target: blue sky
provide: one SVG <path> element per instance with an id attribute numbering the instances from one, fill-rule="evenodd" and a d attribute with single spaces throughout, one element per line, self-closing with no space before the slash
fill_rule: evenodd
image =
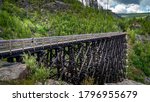
<path id="1" fill-rule="evenodd" d="M 105 10 L 107 7 L 107 1 L 108 1 L 108 9 L 109 9 L 116 13 L 142 13 L 147 12 L 149 11 L 150 13 L 150 0 L 102 0 L 97 0 L 99 5 L 103 7 Z M 82 0 L 85 1 L 89 1 L 87 0 Z"/>

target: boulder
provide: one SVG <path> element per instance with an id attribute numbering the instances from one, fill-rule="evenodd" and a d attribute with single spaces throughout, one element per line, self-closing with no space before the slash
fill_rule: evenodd
<path id="1" fill-rule="evenodd" d="M 53 12 L 58 11 L 65 11 L 69 9 L 70 8 L 69 4 L 63 3 L 65 2 L 57 1 L 57 0 L 54 2 L 47 3 L 42 6 L 42 8 L 49 10 Z"/>
<path id="2" fill-rule="evenodd" d="M 143 84 L 132 80 L 126 79 L 125 78 L 122 82 L 112 83 L 107 83 L 104 85 L 143 85 Z"/>
<path id="3" fill-rule="evenodd" d="M 146 77 L 144 80 L 144 84 L 145 83 L 150 85 L 150 77 Z"/>
<path id="4" fill-rule="evenodd" d="M 17 63 L 4 63 L 6 64 L 2 64 L 0 67 L 0 80 L 2 81 L 6 81 L 18 79 L 22 79 L 26 77 L 27 76 L 27 72 L 26 65 L 25 64 Z"/>

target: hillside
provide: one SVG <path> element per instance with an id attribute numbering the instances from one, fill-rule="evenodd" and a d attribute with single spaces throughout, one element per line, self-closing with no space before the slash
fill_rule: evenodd
<path id="1" fill-rule="evenodd" d="M 150 36 L 150 28 L 149 30 L 150 22 L 150 17 L 146 14 L 129 14 L 127 18 L 121 18 L 117 15 L 111 12 L 112 11 L 107 11 L 102 9 L 98 10 L 94 8 L 88 7 L 83 6 L 78 0 L 25 0 L 3 0 L 0 6 L 0 39 L 8 39 L 25 38 L 36 37 L 55 36 L 66 35 L 79 34 L 94 33 L 109 32 L 122 31 L 126 31 L 128 35 L 128 42 L 129 46 L 128 51 L 128 60 L 129 60 L 128 64 L 129 68 L 127 70 L 127 78 L 133 80 L 148 84 L 144 81 L 150 78 L 150 39 L 148 39 Z"/>
<path id="2" fill-rule="evenodd" d="M 118 13 L 120 14 L 116 14 L 122 17 L 126 17 L 130 18 L 137 17 L 145 17 L 150 15 L 150 13 Z"/>
<path id="3" fill-rule="evenodd" d="M 88 7 L 84 7 L 79 1 L 75 0 L 58 0 L 60 1 L 52 0 L 31 0 L 28 2 L 23 1 L 25 0 L 6 0 L 1 4 L 0 15 L 0 38 L 3 39 L 27 38 L 32 37 L 38 37 L 58 35 L 65 35 L 89 33 L 109 32 L 112 31 L 119 31 L 121 30 L 118 25 L 119 25 L 119 21 L 110 13 L 103 10 L 97 10 L 93 8 Z"/>

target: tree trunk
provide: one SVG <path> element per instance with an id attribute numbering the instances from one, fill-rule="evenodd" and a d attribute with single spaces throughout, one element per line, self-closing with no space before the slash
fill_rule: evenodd
<path id="1" fill-rule="evenodd" d="M 28 0 L 25 0 L 26 10 L 26 15 L 28 18 L 28 9 L 29 5 Z"/>
<path id="2" fill-rule="evenodd" d="M 94 8 L 98 9 L 98 4 L 97 0 L 95 0 L 93 3 Z"/>
<path id="3" fill-rule="evenodd" d="M 3 2 L 3 0 L 0 0 L 0 8 L 2 6 Z"/>

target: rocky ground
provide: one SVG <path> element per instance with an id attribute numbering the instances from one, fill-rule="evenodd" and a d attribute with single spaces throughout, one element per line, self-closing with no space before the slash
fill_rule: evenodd
<path id="1" fill-rule="evenodd" d="M 48 79 L 45 83 L 44 85 L 72 85 L 68 83 L 63 81 L 57 81 L 52 79 Z M 37 83 L 34 84 L 36 85 L 42 85 L 42 83 L 41 82 L 37 82 Z"/>
<path id="2" fill-rule="evenodd" d="M 25 0 L 20 0 L 19 2 L 18 0 L 18 4 L 22 7 L 24 8 L 28 7 L 28 9 L 32 10 L 37 9 L 37 5 L 40 6 L 41 10 L 43 11 L 45 9 L 51 12 L 64 11 L 69 10 L 70 9 L 70 5 L 61 1 L 56 0 L 54 1 L 41 2 L 41 4 L 30 4 L 24 1 Z"/>
<path id="3" fill-rule="evenodd" d="M 142 83 L 140 83 L 132 80 L 126 79 L 124 81 L 116 83 L 107 83 L 104 85 L 145 85 Z"/>
<path id="4" fill-rule="evenodd" d="M 1 62 L 0 69 L 0 80 L 3 81 L 11 80 L 18 79 L 22 79 L 26 77 L 27 73 L 26 65 L 25 64 L 17 63 L 7 63 Z"/>
<path id="5" fill-rule="evenodd" d="M 52 12 L 61 11 L 65 11 L 69 9 L 70 8 L 69 4 L 64 3 L 64 2 L 59 1 L 55 1 L 53 2 L 47 3 L 42 6 L 43 9 L 46 9 Z"/>
<path id="6" fill-rule="evenodd" d="M 24 79 L 26 78 L 28 73 L 27 72 L 26 66 L 25 64 L 17 63 L 9 63 L 0 61 L 0 85 L 4 85 L 15 84 L 22 84 L 22 82 L 20 83 L 21 82 L 17 82 L 17 80 L 20 81 L 24 80 L 24 82 L 26 82 L 28 81 Z M 63 81 L 57 81 L 52 79 L 48 79 L 45 83 L 44 85 L 68 85 L 70 84 Z M 37 83 L 34 84 L 36 85 L 42 85 L 42 84 L 41 82 L 37 82 Z M 27 82 L 30 84 L 33 82 Z"/>
<path id="7" fill-rule="evenodd" d="M 12 63 L 0 62 L 0 84 L 4 84 L 3 85 L 7 84 L 11 84 L 12 83 L 7 83 L 8 80 L 10 82 L 12 80 L 20 80 L 24 79 L 27 75 L 27 71 L 26 66 L 25 64 L 17 63 Z M 104 85 L 143 85 L 145 84 L 141 83 L 131 80 L 125 79 L 124 81 L 116 83 L 107 83 Z M 52 79 L 48 79 L 45 83 L 45 85 L 70 85 L 70 84 L 63 81 L 57 81 Z M 145 82 L 148 84 L 150 84 L 150 78 L 145 78 Z M 36 83 L 34 84 L 36 85 L 42 85 L 42 83 L 38 82 Z"/>

